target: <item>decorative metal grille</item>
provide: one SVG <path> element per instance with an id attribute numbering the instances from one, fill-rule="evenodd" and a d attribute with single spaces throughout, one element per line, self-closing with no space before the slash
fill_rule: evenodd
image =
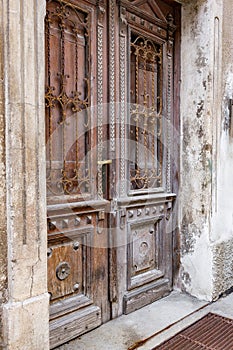
<path id="1" fill-rule="evenodd" d="M 48 1 L 47 2 L 47 13 L 45 21 L 46 31 L 45 37 L 46 47 L 46 91 L 45 95 L 46 109 L 47 177 L 47 190 L 48 196 L 57 195 L 66 195 L 84 193 L 90 192 L 90 171 L 88 155 L 89 147 L 89 142 L 90 118 L 88 109 L 90 102 L 90 74 L 89 49 L 89 16 L 81 11 L 74 5 L 61 0 Z"/>
<path id="2" fill-rule="evenodd" d="M 132 35 L 131 40 L 131 56 L 130 61 L 131 65 L 130 80 L 130 147 L 130 172 L 131 190 L 139 190 L 144 189 L 157 188 L 162 186 L 163 144 L 162 141 L 162 112 L 163 108 L 162 93 L 163 86 L 162 81 L 162 46 L 141 36 Z"/>

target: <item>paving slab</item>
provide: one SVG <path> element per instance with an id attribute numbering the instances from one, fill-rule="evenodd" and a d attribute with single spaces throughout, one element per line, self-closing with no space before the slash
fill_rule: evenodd
<path id="1" fill-rule="evenodd" d="M 199 310 L 208 305 L 208 303 L 176 291 L 170 294 L 170 295 L 128 315 L 124 315 L 103 325 L 100 327 L 64 345 L 57 348 L 57 350 L 126 350 L 136 348 L 135 346 L 141 341 L 152 337 L 168 327 L 180 321 L 187 316 Z M 140 349 L 144 349 L 142 346 Z"/>

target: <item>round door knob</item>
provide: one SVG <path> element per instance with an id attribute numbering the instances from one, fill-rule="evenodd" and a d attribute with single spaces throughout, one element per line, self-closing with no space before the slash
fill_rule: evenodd
<path id="1" fill-rule="evenodd" d="M 56 275 L 58 279 L 62 281 L 63 280 L 64 280 L 70 275 L 71 269 L 70 265 L 66 262 L 63 262 L 59 264 L 56 269 Z"/>

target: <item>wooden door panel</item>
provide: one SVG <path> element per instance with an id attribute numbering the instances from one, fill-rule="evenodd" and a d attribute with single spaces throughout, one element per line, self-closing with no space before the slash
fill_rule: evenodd
<path id="1" fill-rule="evenodd" d="M 90 193 L 90 161 L 88 154 L 90 147 L 90 117 L 89 108 L 91 103 L 90 90 L 91 73 L 89 52 L 90 48 L 90 15 L 79 8 L 70 2 L 70 4 L 59 0 L 47 1 L 46 32 L 46 59 L 47 63 L 46 78 L 46 92 L 45 96 L 46 106 L 46 134 L 47 156 L 47 191 L 48 199 L 53 200 L 55 196 L 85 194 Z"/>
<path id="2" fill-rule="evenodd" d="M 127 234 L 127 241 L 126 243 L 127 249 L 125 253 L 121 246 L 118 250 L 119 258 L 118 263 L 121 269 L 126 269 L 122 276 L 121 270 L 121 279 L 126 278 L 127 282 L 125 285 L 121 282 L 119 294 L 123 299 L 122 309 L 125 315 L 153 302 L 158 299 L 169 294 L 172 288 L 172 234 L 167 227 L 173 196 L 171 195 L 165 199 L 156 195 L 145 198 L 141 197 L 139 201 L 136 197 L 130 203 L 130 208 L 126 208 L 125 214 L 120 220 L 121 230 L 125 230 Z M 119 202 L 122 211 L 125 211 L 126 197 Z M 120 262 L 120 259 L 126 261 L 125 265 Z M 144 201 L 144 205 L 136 203 Z"/>
<path id="3" fill-rule="evenodd" d="M 85 227 L 87 228 L 71 231 L 63 232 L 59 239 L 49 241 L 48 256 L 48 289 L 51 294 L 51 301 L 70 295 L 78 294 L 82 294 L 90 297 L 91 294 L 89 289 L 91 284 L 90 276 L 91 256 L 91 241 L 93 234 L 93 227 Z"/>
<path id="4" fill-rule="evenodd" d="M 134 0 L 130 1 L 122 0 L 119 11 L 120 15 L 119 66 L 125 68 L 121 73 L 118 80 L 121 100 L 121 110 L 127 109 L 128 115 L 124 117 L 124 125 L 120 124 L 120 135 L 127 131 L 126 135 L 127 141 L 119 143 L 121 158 L 119 162 L 126 172 L 119 173 L 120 183 L 118 190 L 121 195 L 117 200 L 118 214 L 117 218 L 118 222 L 117 242 L 117 267 L 115 273 L 118 289 L 118 302 L 113 307 L 115 317 L 123 312 L 127 314 L 156 300 L 166 295 L 172 290 L 173 268 L 173 229 L 171 217 L 171 213 L 176 194 L 171 192 L 172 184 L 171 168 L 173 164 L 173 150 L 172 145 L 174 112 L 173 111 L 173 67 L 174 33 L 176 29 L 174 22 L 175 11 L 171 1 L 149 0 Z M 127 158 L 127 168 L 123 167 Z M 128 181 L 123 181 L 125 175 Z"/>
<path id="5" fill-rule="evenodd" d="M 72 339 L 72 338 L 92 329 L 109 319 L 108 282 L 108 236 L 103 224 L 104 222 L 106 201 L 85 202 L 48 205 L 48 290 L 51 296 L 50 318 L 51 324 L 51 348 L 55 347 L 65 341 Z M 75 323 L 80 322 L 79 326 Z"/>
<path id="6" fill-rule="evenodd" d="M 108 296 L 108 233 L 104 228 L 103 222 L 107 219 L 106 208 L 108 202 L 101 197 L 97 197 L 97 181 L 102 184 L 102 175 L 99 171 L 97 161 L 103 159 L 97 144 L 98 133 L 105 117 L 103 113 L 101 122 L 96 123 L 99 115 L 95 105 L 100 93 L 97 89 L 97 77 L 102 75 L 102 82 L 106 79 L 103 72 L 103 66 L 98 63 L 97 50 L 104 58 L 104 46 L 97 34 L 99 12 L 103 21 L 102 11 L 94 1 L 78 0 L 65 1 L 61 0 L 47 0 L 47 14 L 45 20 L 46 79 L 45 92 L 46 118 L 46 151 L 47 191 L 48 239 L 48 291 L 50 295 L 50 347 L 53 348 L 69 340 L 98 326 L 110 318 L 110 312 Z"/>
<path id="7" fill-rule="evenodd" d="M 45 96 L 46 110 L 46 146 L 48 237 L 48 290 L 51 296 L 50 315 L 51 349 L 76 337 L 123 313 L 127 314 L 154 301 L 170 292 L 172 288 L 172 248 L 173 234 L 170 219 L 175 194 L 171 192 L 172 184 L 172 161 L 173 89 L 173 49 L 175 28 L 172 15 L 179 12 L 173 9 L 172 0 L 108 0 L 47 0 L 47 12 L 45 24 L 46 78 Z"/>
<path id="8" fill-rule="evenodd" d="M 129 233 L 129 249 L 128 254 L 131 259 L 131 266 L 128 266 L 129 276 L 129 288 L 140 285 L 147 281 L 155 279 L 159 276 L 161 277 L 162 273 L 159 269 L 159 251 L 160 243 L 158 235 L 159 231 L 158 226 L 158 222 L 159 218 L 153 218 L 145 221 L 132 223 L 130 224 Z M 136 210 L 142 211 L 141 208 Z"/>
<path id="9" fill-rule="evenodd" d="M 65 343 L 71 339 L 75 338 L 79 335 L 83 334 L 101 325 L 102 319 L 101 321 L 101 316 L 100 309 L 93 305 L 88 308 L 88 313 L 86 308 L 77 310 L 69 314 L 65 314 L 57 319 L 50 320 L 50 347 L 51 349 Z"/>

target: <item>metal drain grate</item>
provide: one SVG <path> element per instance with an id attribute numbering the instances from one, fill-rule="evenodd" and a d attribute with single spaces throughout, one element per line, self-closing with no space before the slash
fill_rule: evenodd
<path id="1" fill-rule="evenodd" d="M 233 350 L 233 320 L 217 315 L 210 313 L 204 317 L 168 340 L 153 349 L 154 350 L 200 350 L 204 349 L 211 350 Z"/>

